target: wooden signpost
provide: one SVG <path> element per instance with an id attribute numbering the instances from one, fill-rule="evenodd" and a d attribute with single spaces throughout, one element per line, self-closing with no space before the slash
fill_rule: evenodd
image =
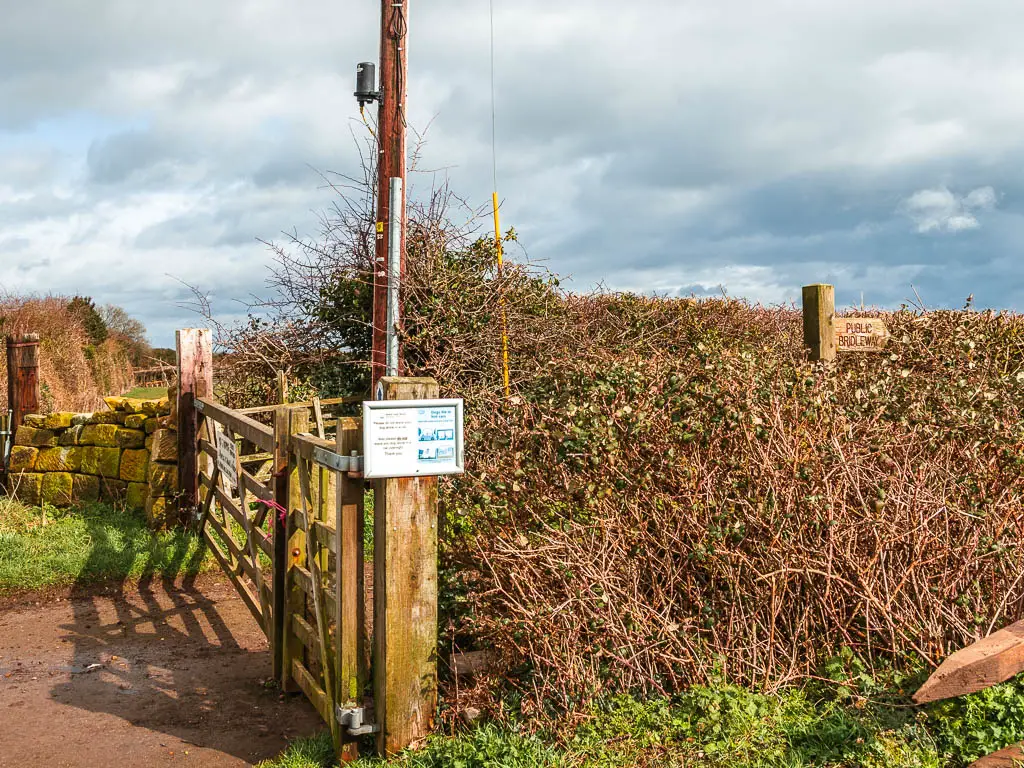
<path id="1" fill-rule="evenodd" d="M 834 360 L 838 352 L 877 352 L 883 350 L 889 339 L 889 331 L 881 318 L 861 317 L 838 317 L 835 312 L 835 286 L 824 284 L 815 284 L 802 288 L 804 334 L 805 344 L 810 349 L 810 360 L 830 362 Z"/>

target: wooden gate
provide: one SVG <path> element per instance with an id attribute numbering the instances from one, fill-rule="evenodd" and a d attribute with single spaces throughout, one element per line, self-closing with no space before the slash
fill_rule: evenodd
<path id="1" fill-rule="evenodd" d="M 304 693 L 328 725 L 342 761 L 357 758 L 356 740 L 375 733 L 378 754 L 392 754 L 422 739 L 432 727 L 436 701 L 436 479 L 418 478 L 415 503 L 398 491 L 394 480 L 375 485 L 374 554 L 378 595 L 373 616 L 374 664 L 371 669 L 364 606 L 364 495 L 367 487 L 362 475 L 362 420 L 340 416 L 324 420 L 322 404 L 343 405 L 341 400 L 234 411 L 212 399 L 212 362 L 207 331 L 180 331 L 178 341 L 179 365 L 178 413 L 180 485 L 194 525 L 266 635 L 272 650 L 275 677 L 284 691 Z M 386 395 L 392 400 L 423 396 L 424 379 L 410 388 L 393 379 Z M 328 440 L 324 424 L 335 426 L 335 434 Z M 372 671 L 373 695 L 367 694 Z"/>

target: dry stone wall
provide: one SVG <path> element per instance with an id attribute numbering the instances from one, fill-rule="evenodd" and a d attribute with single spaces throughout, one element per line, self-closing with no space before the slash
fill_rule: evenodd
<path id="1" fill-rule="evenodd" d="M 151 526 L 160 528 L 173 525 L 176 515 L 176 497 L 178 493 L 176 415 L 170 400 L 137 400 L 125 398 L 104 398 L 109 409 L 101 412 L 76 414 L 63 412 L 44 415 L 28 415 L 17 429 L 8 467 L 10 490 L 23 502 L 34 505 L 45 504 L 61 507 L 96 501 L 122 503 L 131 508 L 145 511 Z"/>

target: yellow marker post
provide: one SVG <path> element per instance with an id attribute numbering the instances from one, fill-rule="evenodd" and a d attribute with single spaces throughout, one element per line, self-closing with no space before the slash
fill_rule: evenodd
<path id="1" fill-rule="evenodd" d="M 502 363 L 503 381 L 506 399 L 510 397 L 510 382 L 507 325 L 507 316 L 503 292 L 499 300 L 501 321 L 502 351 Z M 494 191 L 492 199 L 493 205 L 498 272 L 499 280 L 503 275 L 503 246 L 500 225 L 498 192 Z"/>

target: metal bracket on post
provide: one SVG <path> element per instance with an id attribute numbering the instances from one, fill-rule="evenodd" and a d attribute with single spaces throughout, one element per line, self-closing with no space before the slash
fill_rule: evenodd
<path id="1" fill-rule="evenodd" d="M 389 212 L 387 309 L 386 334 L 386 376 L 398 376 L 399 354 L 398 325 L 400 321 L 399 313 L 401 270 L 402 234 L 405 215 L 403 185 L 402 178 L 394 177 L 390 179 L 389 196 Z"/>
<path id="2" fill-rule="evenodd" d="M 338 722 L 346 729 L 346 733 L 350 736 L 360 736 L 373 734 L 380 731 L 380 726 L 376 724 L 362 722 L 366 711 L 362 707 L 352 708 L 344 708 L 339 705 L 335 709 Z"/>

